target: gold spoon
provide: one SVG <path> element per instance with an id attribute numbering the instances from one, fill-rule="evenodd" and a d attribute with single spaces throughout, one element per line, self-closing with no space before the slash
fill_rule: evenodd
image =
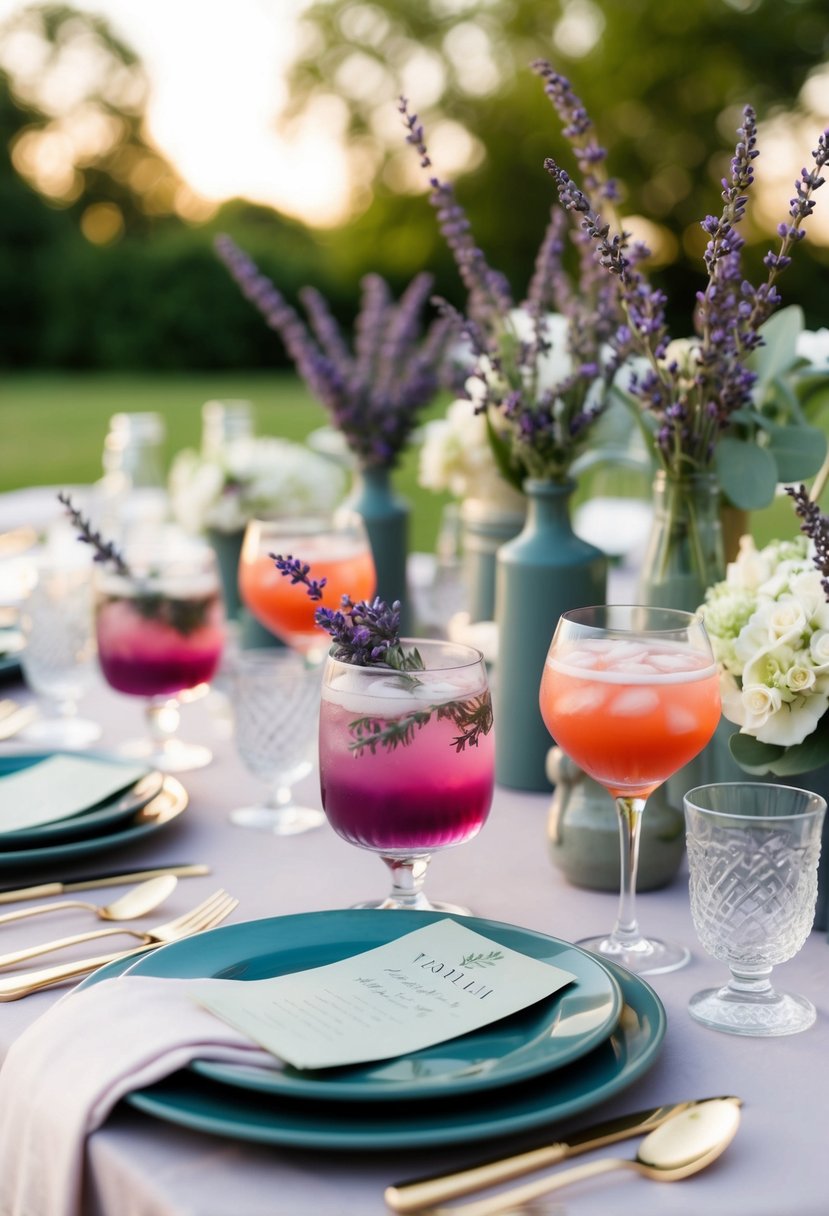
<path id="1" fill-rule="evenodd" d="M 574 1183 L 618 1169 L 630 1169 L 647 1178 L 667 1182 L 683 1179 L 704 1168 L 720 1156 L 736 1134 L 740 1119 L 739 1105 L 730 1099 L 713 1099 L 676 1114 L 650 1133 L 642 1142 L 635 1158 L 604 1158 L 516 1187 L 490 1198 L 446 1208 L 442 1207 L 426 1209 L 431 1216 L 503 1216 L 506 1212 L 531 1211 L 530 1204 L 534 1199 Z"/>
<path id="2" fill-rule="evenodd" d="M 144 915 L 158 906 L 170 895 L 177 885 L 177 877 L 170 875 L 163 875 L 141 883 L 107 905 L 100 905 L 80 900 L 65 900 L 53 903 L 37 905 L 0 915 L 0 924 L 20 920 L 28 917 L 70 908 L 80 908 L 93 911 L 99 919 L 106 921 L 130 920 Z"/>

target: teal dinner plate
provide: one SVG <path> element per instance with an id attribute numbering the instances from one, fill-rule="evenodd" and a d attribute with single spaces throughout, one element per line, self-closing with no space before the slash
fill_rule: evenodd
<path id="1" fill-rule="evenodd" d="M 181 815 L 189 801 L 188 793 L 177 779 L 165 775 L 159 792 L 129 818 L 126 824 L 89 838 L 61 843 L 46 844 L 41 847 L 7 850 L 0 849 L 0 872 L 41 870 L 57 863 L 62 864 L 97 853 L 106 853 L 131 844 L 157 831 Z"/>
<path id="2" fill-rule="evenodd" d="M 447 1095 L 432 1104 L 390 1101 L 381 1105 L 355 1102 L 308 1101 L 288 1095 L 263 1094 L 223 1085 L 185 1069 L 150 1087 L 127 1095 L 125 1101 L 135 1108 L 174 1124 L 231 1138 L 263 1143 L 335 1150 L 375 1151 L 436 1146 L 490 1139 L 524 1132 L 595 1107 L 632 1084 L 654 1063 L 664 1037 L 666 1022 L 664 1007 L 656 994 L 643 980 L 612 963 L 605 964 L 619 985 L 623 1000 L 622 1015 L 609 1037 L 580 1059 L 560 1069 L 501 1089 L 484 1101 L 474 1095 Z M 124 973 L 130 965 L 125 959 L 98 970 L 83 986 Z M 524 932 L 513 927 L 471 918 L 464 922 L 493 936 L 499 931 Z M 287 923 L 300 921 L 302 917 L 284 917 L 262 922 L 275 935 L 282 933 Z M 200 936 L 201 941 L 215 934 L 251 931 L 253 924 L 218 929 Z M 362 915 L 419 917 L 421 924 L 431 914 L 374 911 Z M 334 917 L 352 913 L 320 913 L 307 915 Z"/>
<path id="3" fill-rule="evenodd" d="M 97 835 L 130 818 L 160 792 L 162 787 L 162 773 L 152 770 L 138 781 L 102 802 L 57 821 L 8 832 L 0 831 L 0 853 L 27 847 L 38 848 L 52 844 L 78 840 Z M 31 753 L 20 753 L 0 758 L 0 778 L 26 768 L 59 754 L 78 754 L 50 751 Z M 96 753 L 85 752 L 86 756 L 95 757 Z M 129 768 L 135 771 L 135 765 L 130 763 Z"/>
<path id="4" fill-rule="evenodd" d="M 194 1070 L 224 1083 L 271 1093 L 326 1100 L 381 1100 L 443 1097 L 512 1083 L 564 1066 L 590 1050 L 609 1035 L 621 1014 L 621 991 L 604 966 L 592 955 L 565 942 L 513 926 L 463 917 L 463 924 L 512 949 L 553 964 L 575 975 L 575 982 L 529 1008 L 476 1031 L 407 1055 L 357 1066 L 320 1070 L 301 1070 L 276 1064 L 273 1070 L 202 1061 L 193 1063 Z M 326 965 L 390 942 L 427 922 L 445 917 L 429 913 L 415 922 L 408 911 L 348 910 L 298 915 L 228 927 L 177 943 L 134 962 L 129 973 L 161 977 L 258 979 Z"/>

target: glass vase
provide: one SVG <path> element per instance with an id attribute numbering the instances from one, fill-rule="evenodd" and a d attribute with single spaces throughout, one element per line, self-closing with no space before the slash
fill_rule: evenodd
<path id="1" fill-rule="evenodd" d="M 670 608 L 693 613 L 702 604 L 707 588 L 725 577 L 725 565 L 719 483 L 713 472 L 674 477 L 661 470 L 655 475 L 653 487 L 653 521 L 643 561 L 637 601 L 648 606 Z"/>

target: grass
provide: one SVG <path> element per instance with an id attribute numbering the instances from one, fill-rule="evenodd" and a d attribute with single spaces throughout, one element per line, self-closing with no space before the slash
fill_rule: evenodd
<path id="1" fill-rule="evenodd" d="M 181 448 L 200 446 L 202 404 L 209 399 L 242 398 L 253 402 L 258 432 L 300 441 L 328 420 L 324 410 L 309 394 L 302 382 L 289 373 L 174 375 L 49 373 L 6 375 L 0 410 L 3 438 L 0 447 L 0 493 L 32 485 L 67 485 L 92 483 L 102 476 L 102 449 L 110 417 L 117 412 L 155 411 L 164 416 L 167 431 L 166 462 Z M 412 548 L 433 550 L 445 498 L 420 489 L 417 484 L 417 451 L 409 449 L 394 476 L 395 486 L 413 505 L 411 528 Z M 441 415 L 446 402 L 432 405 L 430 416 Z"/>
<path id="2" fill-rule="evenodd" d="M 0 419 L 3 437 L 0 447 L 0 492 L 32 485 L 65 485 L 93 483 L 102 474 L 101 455 L 110 416 L 117 412 L 157 411 L 165 418 L 167 430 L 166 460 L 183 447 L 200 445 L 202 403 L 213 398 L 244 398 L 253 402 L 258 432 L 300 441 L 327 421 L 325 411 L 309 394 L 303 383 L 290 373 L 155 375 L 151 373 L 96 374 L 80 373 L 24 373 L 5 376 Z M 433 551 L 446 498 L 421 489 L 417 484 L 417 450 L 409 449 L 395 474 L 395 487 L 412 503 L 411 548 Z M 796 533 L 798 524 L 788 498 L 777 499 L 770 507 L 751 515 L 751 529 L 758 544 Z M 626 473 L 604 467 L 590 483 L 580 486 L 579 498 L 595 493 L 628 493 Z M 423 417 L 441 416 L 446 401 L 437 401 Z"/>

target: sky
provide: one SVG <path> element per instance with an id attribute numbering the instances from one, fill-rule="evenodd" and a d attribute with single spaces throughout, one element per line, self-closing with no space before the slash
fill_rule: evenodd
<path id="1" fill-rule="evenodd" d="M 150 136 L 198 195 L 217 201 L 240 196 L 271 205 L 314 224 L 332 224 L 343 218 L 347 209 L 346 174 L 336 172 L 337 161 L 344 155 L 335 135 L 327 135 L 324 123 L 310 123 L 298 139 L 288 143 L 275 129 L 275 120 L 287 99 L 284 73 L 299 45 L 298 15 L 308 0 L 71 0 L 72 7 L 104 16 L 117 34 L 141 56 L 150 79 L 151 93 L 147 114 Z M 0 0 L 0 20 L 27 6 L 17 0 Z M 332 193 L 332 183 L 342 182 L 342 194 Z"/>

